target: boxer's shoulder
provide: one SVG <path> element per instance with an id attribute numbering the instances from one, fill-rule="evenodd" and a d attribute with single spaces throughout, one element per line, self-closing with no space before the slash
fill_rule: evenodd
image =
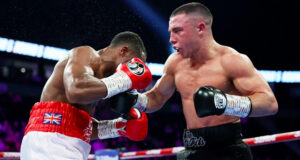
<path id="1" fill-rule="evenodd" d="M 239 52 L 233 48 L 226 46 L 222 46 L 221 51 L 221 58 L 222 62 L 238 61 L 249 60 L 248 56 L 244 54 Z"/>
<path id="2" fill-rule="evenodd" d="M 88 56 L 96 56 L 98 55 L 96 51 L 96 50 L 89 46 L 81 46 L 71 49 L 69 53 L 71 57 L 74 57 L 83 55 L 87 57 Z"/>
<path id="3" fill-rule="evenodd" d="M 253 65 L 251 61 L 248 56 L 233 49 L 229 47 L 224 52 L 224 53 L 221 58 L 221 64 L 223 67 L 224 71 L 231 75 L 235 75 L 238 76 L 236 74 L 246 73 L 251 70 L 252 67 L 253 69 Z"/>
<path id="4" fill-rule="evenodd" d="M 86 46 L 79 46 L 72 49 L 73 50 L 77 50 L 90 51 L 96 51 L 90 46 L 84 45 Z"/>
<path id="5" fill-rule="evenodd" d="M 170 73 L 174 72 L 175 68 L 177 67 L 175 66 L 179 66 L 178 64 L 182 58 L 180 55 L 176 53 L 172 53 L 168 58 L 165 63 L 164 68 L 164 72 L 166 72 Z"/>
<path id="6" fill-rule="evenodd" d="M 81 46 L 74 48 L 69 51 L 69 55 L 68 60 L 72 62 L 77 62 L 89 64 L 92 60 L 98 60 L 99 56 L 97 52 L 92 47 L 88 46 Z"/>
<path id="7" fill-rule="evenodd" d="M 181 54 L 175 53 L 174 53 L 170 54 L 170 55 L 166 61 L 166 63 L 175 63 L 181 59 L 183 58 L 179 55 Z"/>

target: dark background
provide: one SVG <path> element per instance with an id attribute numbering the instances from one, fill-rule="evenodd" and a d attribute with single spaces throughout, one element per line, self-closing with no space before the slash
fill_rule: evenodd
<path id="1" fill-rule="evenodd" d="M 155 62 L 164 63 L 169 53 L 167 46 L 152 29 L 157 27 L 155 22 L 144 23 L 143 18 L 135 13 L 127 4 L 125 0 L 110 0 L 55 1 L 29 0 L 25 1 L 7 0 L 1 2 L 0 9 L 0 20 L 1 24 L 0 31 L 1 36 L 16 39 L 69 49 L 81 45 L 90 45 L 97 49 L 107 46 L 114 35 L 122 31 L 129 30 L 140 34 L 144 41 L 149 54 L 148 59 L 149 62 Z M 213 30 L 216 41 L 222 44 L 231 46 L 239 51 L 248 55 L 253 61 L 256 67 L 260 69 L 298 70 L 300 69 L 297 56 L 299 29 L 299 10 L 296 1 L 288 0 L 284 1 L 280 0 L 265 1 L 255 0 L 228 0 L 224 1 L 212 0 L 203 0 L 202 2 L 209 7 L 214 17 Z M 157 1 L 159 0 L 149 1 L 143 1 L 160 15 L 163 20 L 168 23 L 169 16 L 173 9 L 184 3 L 189 2 L 181 0 L 173 1 L 168 0 Z"/>
<path id="2" fill-rule="evenodd" d="M 8 0 L 0 2 L 0 37 L 3 37 L 68 49 L 82 45 L 89 45 L 97 49 L 105 48 L 115 34 L 127 30 L 138 33 L 144 41 L 148 54 L 148 62 L 164 63 L 170 52 L 167 40 L 162 38 L 161 32 L 155 32 L 159 27 L 157 22 L 145 18 L 131 9 L 128 4 L 128 0 L 79 0 L 53 1 L 31 0 L 23 1 Z M 299 5 L 296 5 L 296 1 L 288 0 L 264 0 L 203 0 L 202 2 L 209 8 L 214 16 L 213 29 L 214 36 L 217 42 L 233 47 L 240 52 L 248 55 L 257 69 L 280 70 L 300 70 L 298 45 L 299 41 Z M 30 109 L 34 102 L 39 100 L 42 87 L 47 79 L 47 70 L 53 68 L 55 61 L 46 60 L 0 52 L 0 65 L 1 69 L 0 80 L 0 97 L 0 115 L 2 127 L 7 122 L 12 125 L 13 130 L 22 131 L 22 123 L 27 121 Z M 276 116 L 242 119 L 244 138 L 299 130 L 300 110 L 299 111 L 300 89 L 299 83 L 270 83 L 279 103 L 279 112 Z M 181 145 L 175 141 L 180 141 L 182 131 L 185 127 L 185 122 L 181 110 L 180 94 L 175 93 L 162 110 L 148 115 L 150 124 L 148 140 L 141 142 L 128 142 L 123 139 L 117 139 L 138 146 L 135 148 L 131 150 L 161 148 Z M 255 159 L 300 159 L 300 150 L 299 141 L 255 147 L 251 147 Z M 189 1 L 179 0 L 175 1 L 167 0 L 143 0 L 145 4 L 154 10 L 167 26 L 170 13 L 177 7 Z M 108 140 L 103 142 L 111 148 L 123 148 L 113 140 Z M 101 115 L 97 115 L 101 118 L 108 118 L 110 114 L 107 110 Z M 9 133 L 1 133 L 2 141 L 9 143 L 5 138 Z M 18 146 L 4 149 L 6 151 L 18 151 Z M 19 69 L 24 66 L 28 68 L 26 73 L 20 73 Z M 98 107 L 105 111 L 105 103 Z M 154 77 L 154 82 L 160 77 Z M 167 27 L 164 34 L 168 34 Z M 126 150 L 131 151 L 130 146 Z M 16 121 L 20 124 L 15 125 Z"/>

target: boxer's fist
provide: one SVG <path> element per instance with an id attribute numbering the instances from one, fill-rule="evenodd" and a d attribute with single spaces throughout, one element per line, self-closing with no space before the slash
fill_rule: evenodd
<path id="1" fill-rule="evenodd" d="M 134 108 L 130 110 L 130 112 L 124 117 L 128 119 L 125 130 L 120 130 L 118 131 L 120 135 L 127 137 L 131 140 L 135 141 L 139 141 L 143 140 L 147 137 L 148 129 L 148 121 L 146 113 L 140 111 Z"/>
<path id="2" fill-rule="evenodd" d="M 211 86 L 206 86 L 204 87 L 200 87 L 194 94 L 194 104 L 198 117 L 203 117 L 213 115 L 219 115 L 223 114 L 235 116 L 240 117 L 245 117 L 249 116 L 252 110 L 252 105 L 251 100 L 249 97 L 226 94 L 224 93 L 220 90 Z"/>
<path id="3" fill-rule="evenodd" d="M 137 91 L 135 90 L 132 90 L 124 92 L 118 94 L 114 96 L 109 99 L 111 108 L 114 111 L 121 114 L 122 115 L 128 113 L 129 113 L 130 109 L 137 103 L 138 95 Z"/>
<path id="4" fill-rule="evenodd" d="M 131 109 L 129 113 L 123 116 L 124 118 L 121 117 L 113 120 L 108 120 L 100 121 L 98 124 L 98 135 L 99 139 L 115 138 L 118 137 L 122 136 L 127 137 L 131 140 L 136 141 L 140 141 L 145 139 L 147 135 L 148 129 L 148 122 L 147 115 L 143 112 L 141 112 L 136 109 Z"/>
<path id="5" fill-rule="evenodd" d="M 122 63 L 118 66 L 117 71 L 117 72 L 121 71 L 125 73 L 130 79 L 131 83 L 131 87 L 128 89 L 143 89 L 147 87 L 151 82 L 152 80 L 152 75 L 149 68 L 148 68 L 144 62 L 137 58 L 134 58 L 130 60 L 130 61 Z"/>
<path id="6" fill-rule="evenodd" d="M 145 64 L 144 62 L 137 58 L 134 58 L 126 62 L 122 63 L 117 67 L 116 72 L 112 75 L 106 78 L 103 78 L 102 80 L 106 86 L 107 88 L 107 96 L 104 98 L 108 98 L 122 92 L 133 89 L 143 89 L 147 87 L 150 83 L 152 80 L 152 75 L 149 69 Z"/>
<path id="7" fill-rule="evenodd" d="M 120 93 L 110 98 L 110 105 L 113 111 L 114 111 L 121 114 L 128 113 L 131 108 L 133 107 L 138 109 L 139 111 L 143 112 L 147 109 L 146 108 L 148 101 L 148 99 L 146 95 L 144 94 L 138 93 L 137 90 L 134 89 L 132 90 Z"/>
<path id="8" fill-rule="evenodd" d="M 207 86 L 203 87 L 200 87 L 194 94 L 194 104 L 196 111 L 196 112 L 199 117 L 203 117 L 211 115 L 220 115 L 224 113 L 225 109 L 226 101 L 226 97 L 222 91 L 211 86 Z"/>

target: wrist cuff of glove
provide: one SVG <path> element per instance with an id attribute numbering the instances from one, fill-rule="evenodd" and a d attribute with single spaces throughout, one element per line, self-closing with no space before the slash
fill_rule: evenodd
<path id="1" fill-rule="evenodd" d="M 252 110 L 252 103 L 250 98 L 245 96 L 238 96 L 226 94 L 227 101 L 226 106 L 224 113 L 224 114 L 229 115 L 241 117 L 245 117 L 249 116 Z"/>
<path id="2" fill-rule="evenodd" d="M 117 123 L 125 123 L 128 121 L 124 119 L 120 117 L 121 118 L 119 118 L 112 120 L 107 120 L 99 121 L 97 128 L 98 130 L 98 138 L 101 139 L 115 138 L 120 136 L 118 132 L 118 130 L 122 130 L 125 127 L 117 128 Z"/>
<path id="3" fill-rule="evenodd" d="M 109 98 L 117 94 L 125 91 L 131 88 L 132 84 L 131 80 L 127 74 L 122 71 L 119 71 L 106 78 L 103 78 L 102 80 L 106 86 L 107 88 L 107 96 L 104 98 L 103 99 Z"/>
<path id="4" fill-rule="evenodd" d="M 144 94 L 138 93 L 138 96 L 136 104 L 133 106 L 135 108 L 142 112 L 145 112 L 146 110 L 147 105 L 148 101 L 148 97 Z"/>

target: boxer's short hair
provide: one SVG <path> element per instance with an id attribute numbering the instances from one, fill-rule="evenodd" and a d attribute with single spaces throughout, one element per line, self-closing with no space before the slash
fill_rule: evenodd
<path id="1" fill-rule="evenodd" d="M 119 33 L 116 35 L 115 35 L 110 44 L 110 46 L 114 47 L 117 46 L 126 44 L 132 52 L 136 57 L 141 57 L 141 58 L 146 60 L 147 54 L 143 41 L 139 35 L 133 32 L 127 31 Z"/>
<path id="2" fill-rule="evenodd" d="M 206 25 L 210 25 L 211 27 L 212 23 L 213 17 L 211 12 L 210 11 L 204 4 L 197 2 L 190 2 L 192 3 L 187 3 L 180 6 L 174 10 L 171 14 L 170 18 L 176 15 L 181 14 L 187 14 L 187 15 L 191 14 L 195 14 L 203 17 L 206 21 L 205 20 Z"/>

